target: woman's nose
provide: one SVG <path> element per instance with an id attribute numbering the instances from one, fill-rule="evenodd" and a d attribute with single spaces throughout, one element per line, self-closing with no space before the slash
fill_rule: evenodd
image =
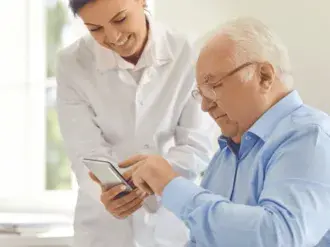
<path id="1" fill-rule="evenodd" d="M 116 44 L 118 41 L 120 37 L 120 33 L 117 29 L 112 27 L 109 27 L 105 29 L 105 41 L 108 43 L 112 44 Z"/>

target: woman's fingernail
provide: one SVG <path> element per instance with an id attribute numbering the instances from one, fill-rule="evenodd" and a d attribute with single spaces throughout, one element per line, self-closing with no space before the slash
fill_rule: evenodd
<path id="1" fill-rule="evenodd" d="M 119 188 L 123 191 L 127 190 L 126 189 L 126 186 L 124 185 L 123 185 Z"/>

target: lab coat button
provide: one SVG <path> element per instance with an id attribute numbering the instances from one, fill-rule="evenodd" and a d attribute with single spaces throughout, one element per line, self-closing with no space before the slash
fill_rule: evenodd
<path id="1" fill-rule="evenodd" d="M 147 144 L 145 144 L 144 147 L 145 149 L 149 149 L 151 147 Z"/>

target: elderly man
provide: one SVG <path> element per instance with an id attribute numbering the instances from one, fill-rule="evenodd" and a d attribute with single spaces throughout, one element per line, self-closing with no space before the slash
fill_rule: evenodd
<path id="1" fill-rule="evenodd" d="M 226 23 L 201 51 L 197 64 L 198 91 L 195 92 L 195 97 L 201 97 L 203 110 L 208 112 L 221 128 L 223 135 L 219 139 L 220 148 L 213 158 L 200 186 L 179 176 L 163 158 L 156 156 L 138 156 L 122 163 L 122 167 L 132 166 L 132 180 L 143 191 L 161 196 L 163 205 L 186 223 L 190 230 L 191 239 L 187 246 L 206 247 L 262 247 L 286 247 L 329 246 L 330 210 L 330 121 L 327 115 L 304 104 L 298 94 L 292 87 L 292 78 L 290 74 L 290 64 L 286 48 L 276 36 L 264 25 L 255 19 L 242 18 Z"/>

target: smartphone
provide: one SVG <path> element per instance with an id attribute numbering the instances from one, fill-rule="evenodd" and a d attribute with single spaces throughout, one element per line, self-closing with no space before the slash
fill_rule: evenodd
<path id="1" fill-rule="evenodd" d="M 84 158 L 83 162 L 88 169 L 97 177 L 102 184 L 108 188 L 110 188 L 120 184 L 124 184 L 126 186 L 127 190 L 119 194 L 116 198 L 119 198 L 126 195 L 132 191 L 136 187 L 130 181 L 126 181 L 124 177 L 121 174 L 110 161 L 94 159 Z M 154 213 L 158 210 L 159 206 L 155 200 L 154 196 L 145 199 L 143 203 L 144 208 L 150 213 Z"/>
<path id="2" fill-rule="evenodd" d="M 126 185 L 127 190 L 119 194 L 121 196 L 127 194 L 133 190 L 134 188 L 133 184 L 128 182 L 124 178 L 120 173 L 110 161 L 94 159 L 87 158 L 83 158 L 83 162 L 88 169 L 96 176 L 103 186 L 109 188 L 122 184 Z"/>

